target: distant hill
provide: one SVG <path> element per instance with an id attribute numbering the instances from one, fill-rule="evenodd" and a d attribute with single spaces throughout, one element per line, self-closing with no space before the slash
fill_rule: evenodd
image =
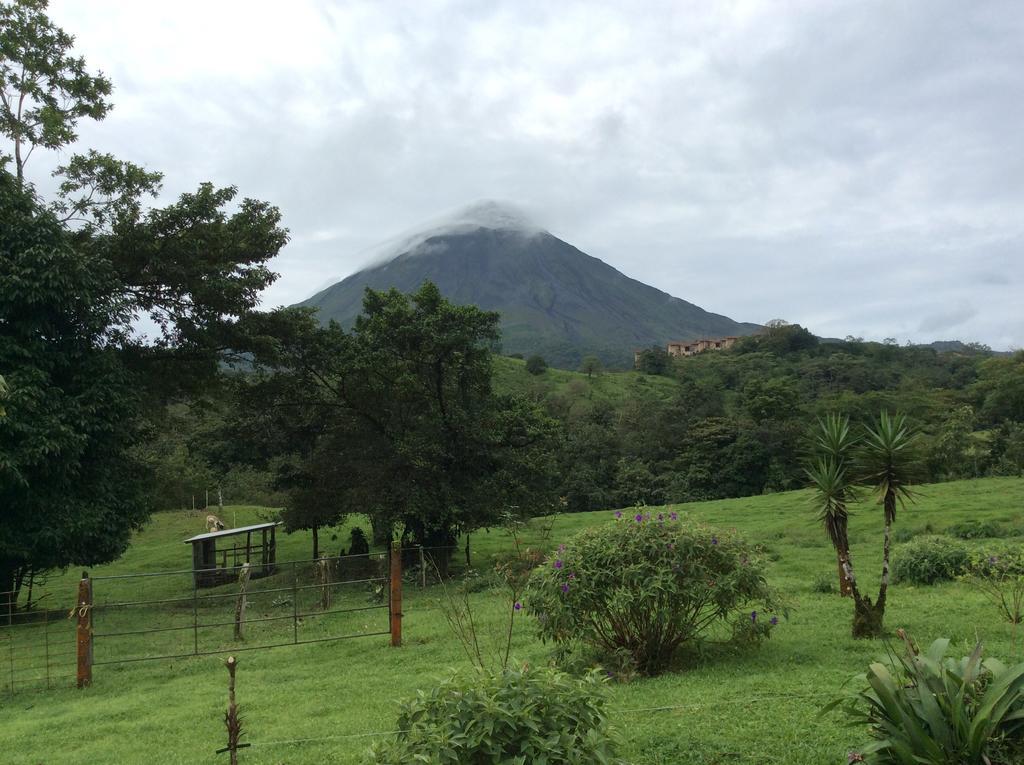
<path id="1" fill-rule="evenodd" d="M 323 290 L 301 304 L 318 307 L 321 321 L 334 319 L 349 327 L 360 311 L 365 287 L 412 291 L 428 279 L 436 283 L 446 297 L 460 304 L 472 304 L 501 313 L 502 353 L 540 354 L 553 366 L 574 368 L 586 354 L 597 354 L 607 366 L 631 367 L 633 349 L 676 340 L 751 334 L 759 329 L 757 324 L 737 322 L 630 278 L 530 222 L 517 208 L 493 202 L 484 202 L 383 244 L 372 258 L 372 265 Z"/>

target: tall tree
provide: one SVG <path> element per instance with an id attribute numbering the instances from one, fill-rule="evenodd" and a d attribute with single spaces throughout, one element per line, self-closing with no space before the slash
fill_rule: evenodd
<path id="1" fill-rule="evenodd" d="M 491 345 L 497 337 L 497 315 L 471 306 L 457 306 L 445 300 L 429 281 L 413 294 L 366 291 L 364 310 L 350 333 L 333 324 L 318 328 L 307 314 L 291 312 L 291 333 L 276 332 L 283 339 L 256 353 L 257 362 L 268 371 L 244 395 L 261 403 L 259 410 L 295 412 L 298 418 L 323 424 L 312 453 L 320 463 L 337 465 L 337 479 L 319 484 L 339 502 L 368 512 L 376 526 L 400 526 L 405 540 L 431 547 L 450 547 L 458 534 L 498 522 L 503 512 L 523 513 L 551 507 L 553 424 L 523 399 L 496 395 L 491 388 Z M 264 435 L 282 445 L 275 429 L 266 429 Z M 306 496 L 306 501 L 317 505 L 322 500 Z"/>
<path id="2" fill-rule="evenodd" d="M 77 138 L 76 127 L 81 117 L 103 120 L 110 108 L 111 82 L 100 72 L 93 74 L 88 71 L 84 59 L 72 54 L 74 38 L 54 24 L 46 14 L 48 0 L 14 0 L 0 4 L 0 133 L 13 142 L 16 176 L 20 184 L 24 178 L 24 168 L 35 148 L 58 149 L 71 143 Z"/>
<path id="3" fill-rule="evenodd" d="M 66 229 L 8 174 L 0 171 L 0 366 L 8 371 L 11 391 L 0 427 L 0 504 L 4 508 L 0 530 L 0 591 L 17 591 L 27 572 L 78 564 L 87 565 L 109 560 L 122 553 L 131 532 L 145 519 L 144 472 L 132 457 L 130 448 L 139 438 L 138 391 L 118 347 L 126 340 L 131 313 L 110 263 L 87 251 L 76 250 Z"/>

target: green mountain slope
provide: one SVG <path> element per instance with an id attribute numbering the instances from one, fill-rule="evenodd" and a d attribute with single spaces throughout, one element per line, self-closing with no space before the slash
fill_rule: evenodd
<path id="1" fill-rule="evenodd" d="M 435 282 L 446 297 L 460 304 L 472 304 L 501 313 L 503 353 L 542 354 L 552 365 L 573 368 L 585 354 L 597 354 L 608 366 L 631 367 L 633 349 L 674 340 L 750 334 L 759 327 L 715 314 L 631 278 L 547 232 L 531 226 L 513 210 L 490 202 L 465 210 L 452 224 L 437 226 L 393 244 L 382 261 L 331 286 L 302 303 L 319 308 L 322 320 L 334 319 L 349 326 L 360 310 L 364 288 L 414 290 L 426 279 Z"/>

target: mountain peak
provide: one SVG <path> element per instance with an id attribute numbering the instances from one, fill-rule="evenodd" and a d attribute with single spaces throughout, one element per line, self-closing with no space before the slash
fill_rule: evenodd
<path id="1" fill-rule="evenodd" d="M 495 200 L 481 200 L 456 211 L 447 218 L 447 224 L 454 226 L 468 226 L 501 230 L 514 230 L 531 233 L 540 232 L 541 228 L 535 224 L 523 209 L 511 203 Z"/>
<path id="2" fill-rule="evenodd" d="M 455 210 L 378 246 L 373 252 L 373 264 L 312 296 L 305 304 L 319 308 L 321 321 L 336 320 L 349 327 L 361 310 L 365 288 L 415 291 L 427 278 L 436 284 L 444 296 L 458 305 L 475 305 L 501 314 L 502 346 L 506 353 L 541 354 L 554 366 L 576 367 L 584 355 L 595 353 L 609 366 L 630 367 L 634 349 L 655 344 L 663 347 L 668 340 L 679 337 L 715 337 L 750 334 L 759 327 L 736 322 L 625 276 L 611 266 L 584 253 L 541 228 L 515 204 L 486 200 Z"/>
<path id="3" fill-rule="evenodd" d="M 385 263 L 401 255 L 414 255 L 422 251 L 425 244 L 430 240 L 439 237 L 466 234 L 482 229 L 510 232 L 526 236 L 531 236 L 541 233 L 545 230 L 535 223 L 523 209 L 512 203 L 494 200 L 481 200 L 423 223 L 383 242 L 364 252 L 363 261 L 367 263 L 367 268 Z"/>

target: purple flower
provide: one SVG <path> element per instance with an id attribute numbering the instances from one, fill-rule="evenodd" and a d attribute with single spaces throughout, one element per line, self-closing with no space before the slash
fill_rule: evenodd
<path id="1" fill-rule="evenodd" d="M 555 569 L 562 569 L 563 567 L 563 561 L 560 559 L 556 559 L 556 560 L 553 565 Z"/>
<path id="2" fill-rule="evenodd" d="M 570 580 L 576 579 L 575 578 L 575 573 L 571 572 L 568 575 L 567 579 Z"/>
<path id="3" fill-rule="evenodd" d="M 567 593 L 568 592 L 570 588 L 568 583 L 564 583 L 561 585 L 561 589 L 563 593 Z"/>
<path id="4" fill-rule="evenodd" d="M 636 514 L 635 519 L 635 521 L 639 523 L 643 520 L 643 518 L 642 514 Z"/>
<path id="5" fill-rule="evenodd" d="M 663 514 L 659 513 L 657 517 L 657 519 L 659 522 L 663 522 L 664 518 Z"/>
<path id="6" fill-rule="evenodd" d="M 711 544 L 714 545 L 718 545 L 718 541 L 717 537 L 713 535 L 711 539 Z"/>
<path id="7" fill-rule="evenodd" d="M 756 623 L 757 617 L 757 611 L 752 611 L 751 613 L 751 617 L 752 623 Z"/>
<path id="8" fill-rule="evenodd" d="M 778 618 L 774 615 L 769 621 L 769 622 L 772 626 L 776 626 L 778 623 Z"/>
<path id="9" fill-rule="evenodd" d="M 998 558 L 995 556 L 990 556 L 988 560 L 989 565 L 994 565 L 998 562 Z"/>
<path id="10" fill-rule="evenodd" d="M 622 512 L 621 510 L 614 512 L 614 517 L 619 520 L 622 516 Z"/>
<path id="11" fill-rule="evenodd" d="M 517 611 L 521 610 L 522 606 L 522 604 L 518 601 L 514 603 L 514 610 Z"/>
<path id="12" fill-rule="evenodd" d="M 670 519 L 675 522 L 678 518 L 678 513 L 674 511 L 670 513 Z"/>

